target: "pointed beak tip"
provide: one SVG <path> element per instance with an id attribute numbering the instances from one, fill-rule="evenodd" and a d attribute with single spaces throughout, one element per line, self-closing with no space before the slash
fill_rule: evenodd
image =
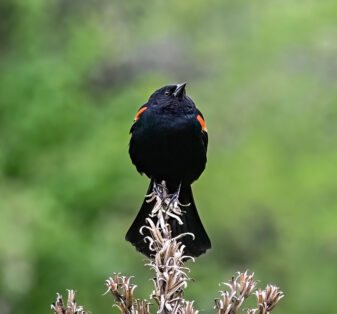
<path id="1" fill-rule="evenodd" d="M 175 89 L 174 96 L 176 96 L 177 97 L 183 95 L 185 91 L 185 87 L 187 83 L 185 82 L 181 84 L 177 84 L 176 91 Z"/>
<path id="2" fill-rule="evenodd" d="M 182 88 L 184 91 L 187 84 L 187 82 L 183 82 L 185 83 L 178 84 L 178 88 Z"/>

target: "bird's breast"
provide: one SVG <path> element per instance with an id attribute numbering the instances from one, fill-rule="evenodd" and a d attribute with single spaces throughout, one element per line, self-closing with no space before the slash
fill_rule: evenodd
<path id="1" fill-rule="evenodd" d="M 199 177 L 205 166 L 206 160 L 206 151 L 202 142 L 200 125 L 195 116 L 189 115 L 179 115 L 169 114 L 161 115 L 155 114 L 145 111 L 141 118 L 136 123 L 135 128 L 130 143 L 130 156 L 139 171 L 144 172 L 150 177 L 168 179 L 172 180 L 186 178 L 187 182 L 192 182 Z"/>
<path id="2" fill-rule="evenodd" d="M 157 114 L 147 115 L 143 125 L 145 131 L 151 132 L 158 136 L 166 136 L 179 134 L 189 132 L 195 128 L 195 119 L 192 115 L 186 114 L 179 114 L 175 113 L 169 114 Z"/>

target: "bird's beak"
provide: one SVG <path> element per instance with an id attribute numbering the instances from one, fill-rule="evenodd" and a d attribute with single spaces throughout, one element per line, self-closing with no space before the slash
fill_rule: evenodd
<path id="1" fill-rule="evenodd" d="M 184 94 L 185 90 L 186 82 L 185 83 L 179 84 L 177 84 L 177 86 L 173 94 L 176 97 L 178 97 Z"/>

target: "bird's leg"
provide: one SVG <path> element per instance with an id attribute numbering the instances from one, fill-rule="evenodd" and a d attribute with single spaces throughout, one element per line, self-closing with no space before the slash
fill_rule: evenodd
<path id="1" fill-rule="evenodd" d="M 179 198 L 181 187 L 181 181 L 176 192 L 173 193 L 168 195 L 167 196 L 165 199 L 166 200 L 168 199 L 169 201 L 166 207 L 166 209 L 169 209 L 172 204 L 174 205 L 177 202 L 179 202 Z"/>
<path id="2" fill-rule="evenodd" d="M 167 196 L 167 190 L 166 186 L 165 181 L 160 182 L 162 183 L 157 183 L 154 179 L 153 182 L 153 187 L 152 192 L 156 195 L 160 196 L 160 198 L 165 199 Z"/>
<path id="3" fill-rule="evenodd" d="M 155 195 L 159 196 L 162 201 L 162 206 L 166 209 L 164 210 L 169 210 L 172 204 L 174 208 L 176 203 L 179 203 L 179 199 L 181 187 L 181 181 L 179 184 L 177 191 L 171 194 L 168 193 L 168 189 L 167 189 L 165 181 L 162 181 L 162 183 L 158 183 L 154 180 L 153 187 L 153 194 L 151 195 Z"/>
<path id="4" fill-rule="evenodd" d="M 153 188 L 152 191 L 157 194 L 159 193 L 159 187 L 155 180 L 154 180 L 153 184 Z"/>

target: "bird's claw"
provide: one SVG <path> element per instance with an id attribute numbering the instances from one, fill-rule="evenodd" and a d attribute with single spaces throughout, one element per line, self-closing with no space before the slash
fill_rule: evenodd
<path id="1" fill-rule="evenodd" d="M 171 194 L 168 194 L 166 198 L 164 199 L 163 200 L 163 205 L 165 205 L 167 211 L 169 209 L 172 204 L 174 208 L 177 205 L 179 205 L 179 191 L 176 192 Z"/>

